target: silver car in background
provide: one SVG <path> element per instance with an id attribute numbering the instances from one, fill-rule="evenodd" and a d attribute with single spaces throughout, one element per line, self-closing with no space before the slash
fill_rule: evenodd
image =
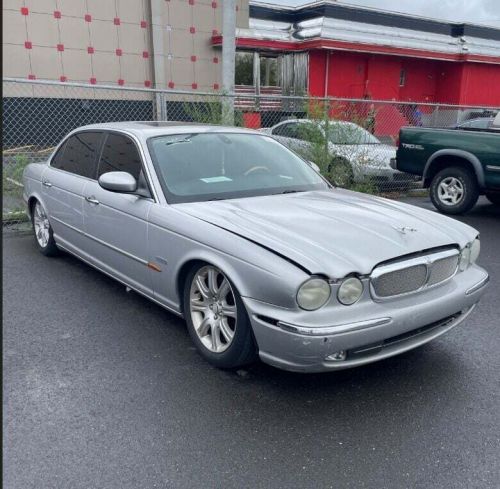
<path id="1" fill-rule="evenodd" d="M 390 163 L 396 156 L 396 147 L 383 143 L 379 139 L 364 128 L 352 122 L 336 120 L 329 121 L 327 128 L 325 122 L 309 119 L 290 119 L 281 122 L 272 127 L 261 129 L 262 133 L 269 134 L 280 142 L 308 159 L 315 159 L 310 153 L 315 131 L 319 131 L 322 137 L 327 139 L 328 151 L 332 159 L 332 165 L 344 164 L 347 171 L 342 183 L 348 186 L 352 183 L 371 182 L 381 187 L 387 186 L 393 187 L 407 187 L 417 181 L 414 176 L 391 168 Z"/>
<path id="2" fill-rule="evenodd" d="M 480 246 L 478 233 L 473 228 L 444 216 L 400 203 L 332 187 L 307 163 L 274 139 L 256 131 L 225 127 L 147 122 L 129 122 L 89 125 L 71 132 L 61 143 L 46 164 L 29 164 L 24 173 L 24 195 L 39 250 L 48 256 L 67 251 L 186 320 L 188 330 L 199 352 L 213 365 L 231 369 L 259 359 L 283 369 L 307 372 L 328 371 L 366 364 L 412 349 L 437 337 L 462 322 L 473 310 L 488 284 L 488 274 L 476 264 Z"/>

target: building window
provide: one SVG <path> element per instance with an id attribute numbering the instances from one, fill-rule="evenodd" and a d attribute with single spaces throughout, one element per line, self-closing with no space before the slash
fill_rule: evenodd
<path id="1" fill-rule="evenodd" d="M 254 54 L 250 52 L 237 52 L 235 60 L 235 85 L 241 85 L 254 86 L 254 77 L 253 73 L 254 61 Z"/>
<path id="2" fill-rule="evenodd" d="M 402 87 L 404 87 L 406 84 L 406 71 L 405 69 L 401 69 L 400 74 L 399 86 Z"/>
<path id="3" fill-rule="evenodd" d="M 279 74 L 280 72 L 280 58 L 276 57 L 269 57 L 260 55 L 260 85 L 263 87 L 267 87 L 271 86 L 273 87 L 280 86 Z"/>
<path id="4" fill-rule="evenodd" d="M 247 52 L 237 52 L 235 62 L 235 85 L 256 86 L 257 81 L 260 87 L 275 87 L 280 86 L 280 56 L 273 56 L 263 55 L 259 53 Z"/>
<path id="5" fill-rule="evenodd" d="M 245 87 L 252 87 L 256 95 L 262 94 L 261 88 L 266 93 L 274 93 L 278 87 L 284 95 L 303 95 L 307 93 L 308 64 L 308 53 L 265 53 L 242 51 L 236 52 L 235 65 L 235 85 L 240 87 L 240 91 Z M 249 88 L 244 89 L 249 93 Z"/>

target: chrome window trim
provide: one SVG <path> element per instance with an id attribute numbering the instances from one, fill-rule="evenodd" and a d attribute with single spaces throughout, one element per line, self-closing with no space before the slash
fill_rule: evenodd
<path id="1" fill-rule="evenodd" d="M 437 261 L 455 256 L 459 259 L 460 252 L 457 248 L 454 248 L 437 252 L 431 253 L 385 265 L 375 267 L 370 276 L 370 293 L 374 301 L 380 302 L 410 295 L 420 292 L 423 290 L 429 290 L 450 280 L 456 275 L 459 265 L 459 260 L 457 260 L 457 266 L 451 275 L 445 279 L 432 285 L 428 285 L 433 264 Z M 415 266 L 425 265 L 427 270 L 426 277 L 423 285 L 419 288 L 412 291 L 385 297 L 381 297 L 376 294 L 374 282 L 380 277 L 388 273 L 399 271 Z"/>
<path id="2" fill-rule="evenodd" d="M 96 182 L 96 179 L 92 179 L 92 178 L 81 175 L 58 168 L 57 168 L 50 165 L 48 167 L 53 171 L 61 172 L 67 175 L 85 180 L 89 182 Z M 55 186 L 55 187 L 60 188 L 62 187 L 59 187 Z"/>

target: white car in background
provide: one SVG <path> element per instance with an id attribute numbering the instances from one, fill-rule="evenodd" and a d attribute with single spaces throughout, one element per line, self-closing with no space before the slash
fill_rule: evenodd
<path id="1" fill-rule="evenodd" d="M 334 120 L 329 122 L 327 131 L 329 152 L 332 158 L 332 165 L 344 165 L 347 170 L 347 177 L 345 181 L 339 182 L 341 186 L 354 182 L 363 182 L 370 181 L 379 186 L 404 187 L 416 180 L 414 176 L 392 169 L 390 165 L 391 159 L 396 158 L 396 147 L 384 144 L 376 137 L 361 126 L 351 122 Z M 309 154 L 312 146 L 310 137 L 311 131 L 321 131 L 321 136 L 325 136 L 326 123 L 309 119 L 291 119 L 282 122 L 272 127 L 261 129 L 264 133 L 268 134 L 286 146 L 311 160 L 315 159 Z"/>

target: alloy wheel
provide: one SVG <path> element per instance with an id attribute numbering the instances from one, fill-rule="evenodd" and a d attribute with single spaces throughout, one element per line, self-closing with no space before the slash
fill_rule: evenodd
<path id="1" fill-rule="evenodd" d="M 199 269 L 194 276 L 191 284 L 189 301 L 190 313 L 196 335 L 208 351 L 215 353 L 221 353 L 228 349 L 232 342 L 235 334 L 237 319 L 237 309 L 234 292 L 229 281 L 219 269 L 213 266 L 206 266 Z"/>
<path id="2" fill-rule="evenodd" d="M 41 204 L 37 202 L 34 209 L 33 221 L 34 225 L 35 236 L 38 243 L 42 248 L 45 248 L 49 242 L 50 234 L 49 232 L 50 226 L 48 218 Z"/>
<path id="3" fill-rule="evenodd" d="M 437 191 L 439 199 L 444 205 L 454 206 L 460 203 L 463 199 L 465 195 L 465 189 L 463 183 L 459 179 L 455 177 L 450 176 L 445 178 L 439 183 Z"/>

